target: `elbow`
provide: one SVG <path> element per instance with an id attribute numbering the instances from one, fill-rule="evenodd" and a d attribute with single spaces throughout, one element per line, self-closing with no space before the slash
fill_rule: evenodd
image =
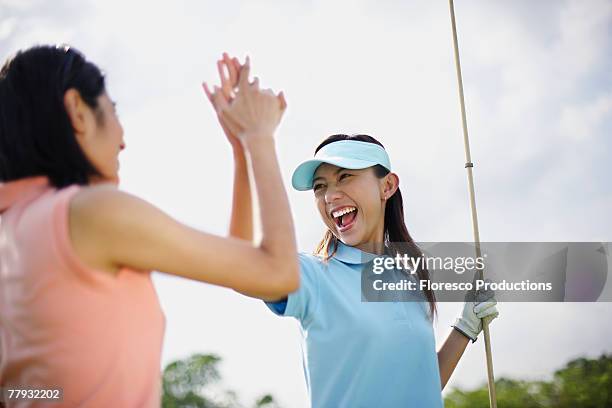
<path id="1" fill-rule="evenodd" d="M 288 294 L 294 292 L 298 290 L 300 285 L 300 274 L 297 256 L 293 256 L 285 262 L 282 269 L 283 272 L 281 280 L 281 283 L 284 294 Z"/>
<path id="2" fill-rule="evenodd" d="M 261 275 L 264 279 L 260 282 L 262 291 L 258 297 L 268 299 L 281 299 L 298 290 L 300 286 L 300 269 L 297 252 L 284 249 L 275 251 L 270 250 L 263 240 L 258 248 L 262 256 L 261 261 Z"/>
<path id="3" fill-rule="evenodd" d="M 298 290 L 300 285 L 300 277 L 298 261 L 296 256 L 293 256 L 287 259 L 284 259 L 273 266 L 275 272 L 276 271 L 273 288 L 273 293 L 269 293 L 274 297 L 282 298 Z"/>
<path id="4" fill-rule="evenodd" d="M 299 266 L 296 261 L 295 261 L 290 272 L 290 277 L 289 275 L 288 280 L 286 283 L 286 288 L 288 291 L 289 294 L 298 290 L 300 285 L 300 277 Z"/>
<path id="5" fill-rule="evenodd" d="M 266 256 L 268 263 L 268 271 L 274 272 L 275 278 L 278 282 L 278 286 L 284 289 L 285 294 L 293 292 L 299 288 L 300 280 L 300 269 L 297 252 L 295 245 L 295 239 L 293 237 L 284 239 L 279 242 L 272 243 L 264 238 L 261 242 L 259 248 Z"/>

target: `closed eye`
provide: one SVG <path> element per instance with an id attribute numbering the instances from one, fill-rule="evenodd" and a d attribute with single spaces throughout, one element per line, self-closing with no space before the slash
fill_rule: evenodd
<path id="1" fill-rule="evenodd" d="M 343 173 L 345 174 L 340 175 L 339 180 L 342 180 L 350 176 L 352 176 L 352 174 L 347 173 Z"/>

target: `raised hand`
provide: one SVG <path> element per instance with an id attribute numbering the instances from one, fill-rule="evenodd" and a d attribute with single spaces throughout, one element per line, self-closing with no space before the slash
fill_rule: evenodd
<path id="1" fill-rule="evenodd" d="M 222 58 L 217 63 L 221 86 L 215 86 L 212 93 L 206 83 L 202 84 L 205 92 L 215 111 L 226 136 L 232 147 L 234 160 L 234 173 L 232 207 L 229 231 L 229 236 L 249 241 L 253 241 L 253 215 L 249 171 L 245 150 L 238 136 L 240 127 L 233 127 L 221 118 L 221 107 L 227 107 L 233 102 L 238 85 L 239 73 L 242 67 L 237 58 L 231 58 L 224 52 Z"/>
<path id="2" fill-rule="evenodd" d="M 214 86 L 212 92 L 205 82 L 202 83 L 203 88 L 217 115 L 221 126 L 228 140 L 235 151 L 241 150 L 242 146 L 238 137 L 239 128 L 233 128 L 224 122 L 220 116 L 222 107 L 226 107 L 231 104 L 235 96 L 235 91 L 238 85 L 239 73 L 242 67 L 238 59 L 234 57 L 231 59 L 227 53 L 223 53 L 222 58 L 217 61 L 217 67 L 221 83 L 221 86 Z"/>
<path id="3" fill-rule="evenodd" d="M 280 122 L 287 105 L 282 91 L 277 95 L 270 89 L 263 90 L 259 89 L 259 81 L 256 77 L 253 82 L 249 82 L 250 64 L 248 56 L 245 63 L 240 69 L 238 83 L 238 93 L 229 105 L 224 98 L 219 98 L 220 116 L 225 125 L 240 137 L 244 136 L 248 138 L 271 137 Z"/>

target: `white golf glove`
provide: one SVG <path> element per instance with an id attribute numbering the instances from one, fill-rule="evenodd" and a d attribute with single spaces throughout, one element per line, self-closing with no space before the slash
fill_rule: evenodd
<path id="1" fill-rule="evenodd" d="M 494 292 L 491 290 L 487 291 L 479 291 L 476 301 L 466 301 L 461 316 L 456 319 L 453 327 L 467 337 L 471 339 L 473 344 L 477 340 L 477 336 L 482 330 L 482 319 L 487 319 L 489 323 L 499 315 L 499 313 L 496 306 L 497 302 L 494 297 Z"/>

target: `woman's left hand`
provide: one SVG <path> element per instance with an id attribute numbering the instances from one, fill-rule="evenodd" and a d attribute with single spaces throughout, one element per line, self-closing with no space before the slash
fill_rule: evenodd
<path id="1" fill-rule="evenodd" d="M 242 146 L 237 134 L 237 129 L 234 129 L 221 119 L 221 108 L 230 105 L 235 97 L 235 90 L 238 85 L 239 73 L 243 66 L 236 57 L 230 58 L 227 53 L 223 53 L 222 59 L 217 61 L 217 65 L 221 86 L 214 86 L 212 92 L 205 82 L 202 85 L 205 92 L 214 109 L 217 114 L 220 124 L 223 129 L 225 134 L 233 149 L 241 151 Z"/>
<path id="2" fill-rule="evenodd" d="M 477 340 L 477 336 L 482 330 L 482 319 L 486 319 L 489 323 L 494 319 L 499 316 L 499 313 L 496 306 L 497 302 L 494 296 L 494 292 L 490 290 L 486 292 L 479 292 L 476 301 L 465 301 L 461 316 L 457 318 L 453 326 L 452 326 L 474 342 Z"/>

